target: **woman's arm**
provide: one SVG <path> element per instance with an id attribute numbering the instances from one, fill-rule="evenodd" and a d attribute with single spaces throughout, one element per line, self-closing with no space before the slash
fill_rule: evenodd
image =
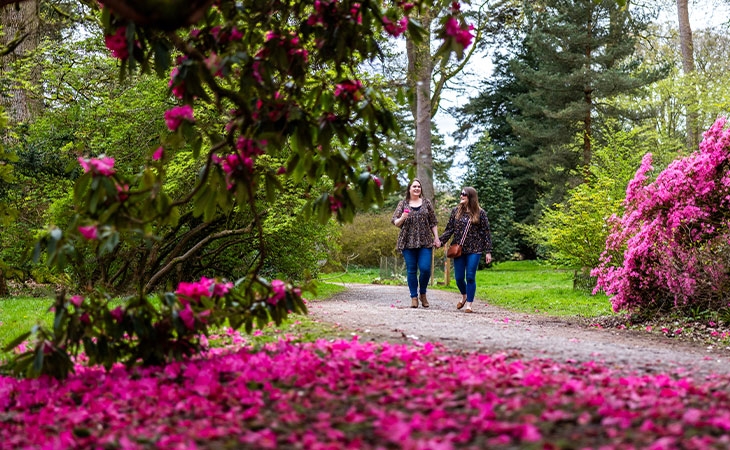
<path id="1" fill-rule="evenodd" d="M 490 257 L 487 259 L 491 260 L 491 252 L 493 249 L 490 226 L 486 212 L 482 209 L 480 212 L 480 226 L 486 243 L 486 247 L 483 251 Z"/>
<path id="2" fill-rule="evenodd" d="M 455 215 L 456 209 L 452 210 L 452 211 L 443 234 L 439 238 L 440 242 L 443 244 L 447 242 L 449 238 L 453 235 L 454 231 L 455 223 Z"/>
<path id="3" fill-rule="evenodd" d="M 400 201 L 392 217 L 391 222 L 397 227 L 401 228 L 403 224 L 408 217 L 409 213 L 405 212 L 404 201 Z"/>

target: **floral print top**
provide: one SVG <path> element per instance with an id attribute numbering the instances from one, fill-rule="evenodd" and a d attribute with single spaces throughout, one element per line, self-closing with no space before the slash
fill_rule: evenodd
<path id="1" fill-rule="evenodd" d="M 437 218 L 433 207 L 430 201 L 424 198 L 420 207 L 416 208 L 409 206 L 407 200 L 402 200 L 398 205 L 391 219 L 391 223 L 395 224 L 395 221 L 401 217 L 406 206 L 410 209 L 409 215 L 401 227 L 396 246 L 397 250 L 401 251 L 407 248 L 432 248 L 435 238 L 432 228 L 437 225 Z"/>
<path id="2" fill-rule="evenodd" d="M 479 223 L 472 223 L 469 228 L 468 233 L 464 241 L 462 249 L 462 254 L 473 253 L 491 253 L 492 248 L 491 232 L 486 212 L 480 208 L 479 219 Z M 442 244 L 445 245 L 448 239 L 453 236 L 452 244 L 458 244 L 460 243 L 469 218 L 469 215 L 462 215 L 461 219 L 456 219 L 458 207 L 455 207 L 452 211 L 449 220 L 443 233 L 439 238 Z"/>

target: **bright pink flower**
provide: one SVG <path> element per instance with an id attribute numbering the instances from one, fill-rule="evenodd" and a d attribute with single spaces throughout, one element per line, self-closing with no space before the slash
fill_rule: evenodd
<path id="1" fill-rule="evenodd" d="M 335 97 L 341 97 L 347 99 L 351 99 L 355 101 L 359 101 L 362 97 L 361 90 L 363 86 L 361 80 L 345 80 L 340 83 L 336 85 L 334 93 Z"/>
<path id="2" fill-rule="evenodd" d="M 70 298 L 70 301 L 74 306 L 79 307 L 83 303 L 84 299 L 84 297 L 77 295 L 75 295 Z"/>
<path id="3" fill-rule="evenodd" d="M 330 210 L 333 212 L 335 212 L 342 208 L 343 206 L 342 202 L 340 200 L 333 196 L 329 196 Z"/>
<path id="4" fill-rule="evenodd" d="M 121 322 L 123 318 L 124 314 L 124 312 L 121 306 L 119 306 L 114 309 L 110 311 L 110 314 L 115 321 L 117 322 Z"/>
<path id="5" fill-rule="evenodd" d="M 219 297 L 221 297 L 228 293 L 233 287 L 233 283 L 231 282 L 227 282 L 225 283 L 218 283 L 214 285 L 213 291 L 213 295 Z"/>
<path id="6" fill-rule="evenodd" d="M 161 146 L 157 148 L 153 154 L 152 159 L 155 161 L 157 161 L 163 158 L 164 154 L 164 148 Z"/>
<path id="7" fill-rule="evenodd" d="M 271 285 L 273 294 L 269 298 L 267 302 L 275 306 L 279 301 L 285 297 L 286 293 L 285 283 L 280 280 L 276 279 L 271 282 Z"/>
<path id="8" fill-rule="evenodd" d="M 115 173 L 114 165 L 115 161 L 112 157 L 91 158 L 87 159 L 80 156 L 77 160 L 84 170 L 85 173 L 91 171 L 93 175 L 111 176 Z"/>
<path id="9" fill-rule="evenodd" d="M 179 311 L 179 316 L 184 325 L 189 329 L 193 330 L 195 321 L 194 314 L 191 308 L 189 302 L 183 309 Z"/>
<path id="10" fill-rule="evenodd" d="M 112 56 L 121 60 L 125 60 L 128 58 L 129 54 L 126 36 L 126 27 L 118 27 L 114 34 L 105 36 L 105 45 L 111 51 Z"/>
<path id="11" fill-rule="evenodd" d="M 214 279 L 209 279 L 203 276 L 199 282 L 180 282 L 175 293 L 182 297 L 181 302 L 184 298 L 183 304 L 189 299 L 196 302 L 200 302 L 201 296 L 210 297 L 215 283 Z"/>
<path id="12" fill-rule="evenodd" d="M 444 30 L 446 35 L 454 38 L 455 41 L 460 44 L 465 48 L 469 46 L 473 38 L 471 31 L 474 29 L 473 25 L 466 26 L 462 27 L 454 17 L 449 17 L 445 24 Z"/>
<path id="13" fill-rule="evenodd" d="M 172 94 L 179 99 L 183 98 L 185 91 L 185 87 L 184 82 L 180 81 L 176 81 L 179 73 L 179 67 L 174 67 L 171 72 L 170 77 L 170 81 L 169 79 L 168 85 L 171 89 Z"/>
<path id="14" fill-rule="evenodd" d="M 193 114 L 193 109 L 191 105 L 185 104 L 187 105 L 178 106 L 171 109 L 165 112 L 164 115 L 167 127 L 172 131 L 176 131 L 184 121 L 193 122 L 195 121 Z"/>
<path id="15" fill-rule="evenodd" d="M 96 240 L 98 237 L 98 230 L 96 225 L 90 225 L 88 226 L 79 226 L 78 229 L 79 233 L 87 240 Z"/>
<path id="16" fill-rule="evenodd" d="M 398 37 L 406 31 L 408 23 L 408 18 L 406 17 L 401 18 L 398 22 L 393 22 L 386 16 L 382 16 L 383 26 L 387 33 L 394 37 Z"/>

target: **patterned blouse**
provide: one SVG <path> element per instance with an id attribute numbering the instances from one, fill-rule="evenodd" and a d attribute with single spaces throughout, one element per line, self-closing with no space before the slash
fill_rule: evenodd
<path id="1" fill-rule="evenodd" d="M 424 198 L 420 207 L 416 208 L 409 206 L 410 212 L 408 217 L 402 224 L 398 238 L 396 248 L 400 251 L 407 248 L 432 248 L 435 237 L 433 233 L 432 228 L 437 225 L 437 218 L 433 207 L 430 201 Z M 409 205 L 407 200 L 402 200 L 398 205 L 391 219 L 391 223 L 395 224 L 395 221 L 402 216 L 404 208 Z"/>
<path id="2" fill-rule="evenodd" d="M 491 253 L 492 249 L 491 232 L 486 212 L 480 208 L 479 223 L 472 223 L 463 244 L 462 253 Z M 456 219 L 458 207 L 455 207 L 452 211 L 449 220 L 443 233 L 439 239 L 444 246 L 448 239 L 453 236 L 452 244 L 456 244 L 460 243 L 469 218 L 465 213 L 460 219 Z"/>

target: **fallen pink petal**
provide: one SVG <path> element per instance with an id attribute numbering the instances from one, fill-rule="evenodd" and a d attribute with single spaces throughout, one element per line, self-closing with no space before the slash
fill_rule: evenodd
<path id="1" fill-rule="evenodd" d="M 559 362 L 547 359 L 520 360 L 503 354 L 454 352 L 435 344 L 402 345 L 340 340 L 298 344 L 289 337 L 257 349 L 250 347 L 212 348 L 201 357 L 163 367 L 128 370 L 117 364 L 109 372 L 77 365 L 76 372 L 63 383 L 44 377 L 33 381 L 0 377 L 0 440 L 6 448 L 84 448 L 115 447 L 135 449 L 150 448 L 287 448 L 296 442 L 307 448 L 454 448 L 458 447 L 563 448 L 565 438 L 580 432 L 582 448 L 675 448 L 680 441 L 688 448 L 724 448 L 730 445 L 730 394 L 725 390 L 730 378 L 718 376 L 700 380 L 618 372 L 597 363 Z M 640 432 L 625 433 L 628 426 L 636 426 Z"/>

